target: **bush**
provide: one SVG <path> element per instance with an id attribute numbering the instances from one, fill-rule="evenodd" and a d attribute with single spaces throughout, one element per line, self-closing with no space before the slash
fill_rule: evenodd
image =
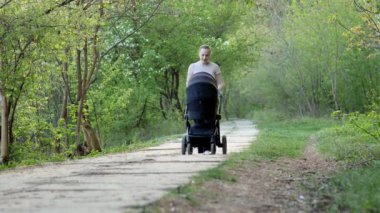
<path id="1" fill-rule="evenodd" d="M 379 135 L 380 115 L 373 111 L 365 114 L 354 113 L 343 115 L 338 112 L 333 113 L 333 116 L 339 120 L 342 125 L 331 128 L 319 133 L 318 135 L 319 139 L 318 147 L 320 151 L 337 160 L 345 161 L 351 164 L 355 164 L 363 162 L 368 163 L 371 161 L 380 159 L 380 146 Z"/>

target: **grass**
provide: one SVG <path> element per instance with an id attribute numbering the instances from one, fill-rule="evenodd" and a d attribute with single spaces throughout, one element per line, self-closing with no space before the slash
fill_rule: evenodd
<path id="1" fill-rule="evenodd" d="M 202 193 L 200 194 L 212 197 L 209 191 L 204 190 L 200 189 L 200 185 L 201 185 L 208 181 L 222 181 L 231 183 L 236 182 L 236 178 L 230 174 L 229 174 L 227 170 L 228 166 L 225 166 L 231 161 L 226 161 L 219 166 L 208 170 L 202 171 L 196 176 L 192 178 L 191 182 L 187 185 L 181 186 L 176 189 L 172 190 L 167 196 L 168 197 L 175 198 L 179 197 L 186 200 L 190 205 L 198 205 L 200 201 L 197 198 L 197 194 Z M 146 212 L 159 212 L 154 205 L 150 205 L 143 207 L 150 210 Z"/>
<path id="2" fill-rule="evenodd" d="M 288 121 L 266 122 L 259 125 L 260 132 L 257 139 L 248 149 L 241 153 L 231 154 L 228 160 L 216 168 L 203 172 L 194 178 L 189 184 L 171 192 L 169 198 L 185 199 L 190 205 L 196 205 L 201 202 L 197 200 L 197 194 L 202 193 L 207 195 L 208 191 L 201 191 L 200 185 L 204 184 L 208 181 L 224 181 L 232 184 L 236 181 L 236 177 L 231 176 L 228 172 L 230 169 L 243 163 L 254 166 L 258 162 L 268 160 L 275 160 L 282 157 L 293 158 L 300 157 L 303 153 L 310 136 L 315 134 L 318 138 L 317 149 L 327 156 L 347 164 L 347 169 L 342 171 L 338 171 L 337 174 L 329 179 L 322 180 L 318 179 L 314 180 L 314 186 L 308 189 L 310 193 L 315 194 L 314 198 L 322 201 L 328 198 L 328 202 L 321 206 L 314 206 L 315 210 L 329 212 L 379 212 L 380 208 L 380 162 L 376 156 L 380 156 L 379 146 L 371 141 L 367 141 L 368 137 L 358 134 L 351 130 L 343 129 L 333 121 L 328 119 L 303 119 Z M 148 208 L 157 209 L 154 204 Z"/>
<path id="3" fill-rule="evenodd" d="M 346 168 L 328 181 L 324 182 L 325 186 L 321 189 L 317 191 L 316 195 L 317 199 L 324 197 L 328 197 L 332 200 L 324 208 L 326 212 L 339 212 L 343 211 L 358 212 L 380 212 L 380 144 L 373 141 L 367 136 L 346 126 L 337 126 L 318 133 L 318 150 L 327 156 L 341 162 Z"/>
<path id="4" fill-rule="evenodd" d="M 255 142 L 246 150 L 240 153 L 236 153 L 230 154 L 228 160 L 224 161 L 222 164 L 215 168 L 205 171 L 194 177 L 190 183 L 177 189 L 171 191 L 167 197 L 170 199 L 183 199 L 191 205 L 197 205 L 201 202 L 197 198 L 197 194 L 207 195 L 208 191 L 202 190 L 200 186 L 209 181 L 223 181 L 233 184 L 237 179 L 229 173 L 229 170 L 243 163 L 246 163 L 253 166 L 257 162 L 265 160 L 275 160 L 281 157 L 295 158 L 301 156 L 308 142 L 309 136 L 325 128 L 330 126 L 334 123 L 330 120 L 324 119 L 301 119 L 299 120 L 272 122 L 273 123 L 266 122 L 259 125 L 260 132 Z M 158 212 L 156 204 L 152 204 L 145 207 L 149 211 Z"/>
<path id="5" fill-rule="evenodd" d="M 199 188 L 200 185 L 208 181 L 215 181 L 213 180 L 229 182 L 231 183 L 236 182 L 236 179 L 226 171 L 222 166 L 203 171 L 192 179 L 191 183 L 171 191 L 172 192 L 168 195 L 171 197 L 175 197 L 180 196 L 180 197 L 185 199 L 192 205 L 196 205 L 200 202 L 197 198 L 197 193 L 202 193 L 203 195 L 207 195 L 212 196 L 209 192 L 209 191 L 204 190 L 200 191 Z"/>
<path id="6" fill-rule="evenodd" d="M 336 126 L 332 120 L 326 119 L 315 119 L 307 118 L 303 119 L 286 120 L 281 119 L 275 122 L 266 121 L 258 124 L 260 131 L 256 141 L 244 152 L 230 154 L 229 159 L 216 168 L 202 172 L 192 179 L 191 183 L 172 191 L 168 196 L 176 198 L 184 199 L 192 205 L 198 205 L 197 193 L 207 194 L 207 191 L 201 191 L 199 186 L 209 181 L 223 181 L 233 184 L 237 179 L 227 171 L 240 164 L 245 163 L 253 166 L 258 162 L 266 160 L 276 160 L 282 157 L 295 158 L 302 156 L 310 136 L 316 134 L 318 140 L 317 147 L 319 151 L 327 156 L 345 164 L 347 170 L 340 171 L 333 177 L 322 182 L 318 179 L 314 184 L 314 188 L 309 188 L 315 195 L 315 200 L 329 198 L 327 205 L 315 207 L 327 212 L 339 212 L 343 211 L 356 212 L 380 212 L 380 144 L 373 141 L 349 128 L 342 126 Z M 102 153 L 94 153 L 87 157 L 99 156 L 111 153 L 128 152 L 161 144 L 162 142 L 180 137 L 177 135 L 173 135 L 143 142 L 137 141 L 128 145 L 113 147 L 107 147 Z M 7 165 L 0 165 L 0 170 L 21 166 L 40 164 L 53 161 L 65 161 L 67 157 L 60 155 L 54 155 L 47 158 L 20 150 L 20 153 L 27 153 L 26 160 Z"/>
<path id="7" fill-rule="evenodd" d="M 324 128 L 331 126 L 333 122 L 326 119 L 311 119 L 310 118 L 297 120 L 276 122 L 270 123 L 264 123 L 259 126 L 260 132 L 255 142 L 251 145 L 249 149 L 241 153 L 232 156 L 228 163 L 230 164 L 234 162 L 239 163 L 239 161 L 249 159 L 254 161 L 267 160 L 275 160 L 281 157 L 285 157 L 294 158 L 299 157 L 302 155 L 307 144 L 310 136 Z"/>
<path id="8" fill-rule="evenodd" d="M 357 212 L 379 212 L 380 208 L 380 162 L 376 162 L 371 167 L 363 168 L 357 168 L 352 170 L 348 170 L 336 176 L 330 180 L 327 184 L 327 186 L 321 193 L 322 196 L 329 196 L 334 200 L 326 207 L 326 211 L 333 212 L 340 212 L 344 211 Z"/>
<path id="9" fill-rule="evenodd" d="M 322 129 L 333 125 L 332 120 L 322 119 L 298 119 L 300 120 L 282 121 L 270 123 L 264 123 L 259 126 L 260 131 L 257 138 L 254 143 L 252 143 L 248 149 L 242 152 L 230 154 L 229 159 L 215 169 L 226 172 L 235 166 L 240 164 L 245 161 L 252 162 L 259 162 L 263 160 L 276 160 L 281 157 L 296 158 L 302 156 L 304 150 L 307 145 L 309 137 Z M 227 178 L 216 176 L 213 178 L 216 179 L 224 180 Z M 222 171 L 220 174 L 224 174 Z M 209 178 L 203 178 L 207 180 Z"/>
<path id="10" fill-rule="evenodd" d="M 339 212 L 343 211 L 356 212 L 379 212 L 380 208 L 380 161 L 378 161 L 380 154 L 380 146 L 361 134 L 356 133 L 350 129 L 345 129 L 340 126 L 336 126 L 334 121 L 327 119 L 304 119 L 288 121 L 266 122 L 259 125 L 260 132 L 256 141 L 245 151 L 241 153 L 232 154 L 229 159 L 217 168 L 204 172 L 194 178 L 191 184 L 184 186 L 181 190 L 173 191 L 170 196 L 186 198 L 191 203 L 196 204 L 195 193 L 207 193 L 197 191 L 199 185 L 209 181 L 225 181 L 233 183 L 237 179 L 228 174 L 228 170 L 244 162 L 252 163 L 267 160 L 275 160 L 282 157 L 296 158 L 301 156 L 307 144 L 309 137 L 313 134 L 318 135 L 318 150 L 328 156 L 344 163 L 351 168 L 339 172 L 333 177 L 323 182 L 317 181 L 314 188 L 317 194 L 316 199 L 322 200 L 327 197 L 330 199 L 326 206 L 318 206 L 315 208 L 329 212 Z"/>
<path id="11" fill-rule="evenodd" d="M 380 144 L 371 139 L 367 137 L 362 134 L 355 131 L 353 129 L 342 126 L 335 126 L 337 127 L 330 128 L 318 134 L 318 150 L 326 155 L 339 161 L 343 161 L 349 164 L 354 164 L 361 161 L 366 161 L 372 158 L 380 158 Z"/>

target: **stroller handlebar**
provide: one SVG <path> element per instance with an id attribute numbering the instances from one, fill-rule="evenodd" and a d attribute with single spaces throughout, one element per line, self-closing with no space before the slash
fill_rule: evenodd
<path id="1" fill-rule="evenodd" d="M 221 111 L 223 100 L 223 94 L 220 92 L 218 92 L 219 105 L 218 103 L 219 107 L 218 105 L 218 114 L 221 115 Z"/>

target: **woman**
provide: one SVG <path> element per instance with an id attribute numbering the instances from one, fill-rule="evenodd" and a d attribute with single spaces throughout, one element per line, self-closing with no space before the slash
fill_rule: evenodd
<path id="1" fill-rule="evenodd" d="M 211 75 L 215 78 L 217 85 L 217 87 L 220 94 L 221 92 L 224 87 L 224 82 L 222 77 L 220 68 L 217 64 L 210 61 L 211 55 L 211 50 L 210 46 L 206 45 L 202 45 L 199 49 L 199 61 L 191 64 L 190 65 L 188 69 L 187 79 L 186 84 L 186 88 L 188 85 L 188 83 L 192 76 L 197 73 L 201 72 L 205 72 Z"/>

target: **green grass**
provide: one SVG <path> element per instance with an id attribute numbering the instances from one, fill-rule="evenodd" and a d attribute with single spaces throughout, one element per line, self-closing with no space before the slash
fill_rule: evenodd
<path id="1" fill-rule="evenodd" d="M 318 150 L 327 156 L 341 162 L 347 169 L 339 173 L 330 180 L 325 182 L 326 186 L 316 194 L 317 198 L 329 196 L 332 199 L 326 207 L 325 211 L 334 212 L 348 211 L 353 212 L 380 212 L 380 144 L 360 132 L 354 130 L 348 126 L 343 125 L 328 129 L 318 134 Z"/>
<path id="2" fill-rule="evenodd" d="M 340 212 L 344 211 L 355 212 L 380 212 L 380 162 L 378 162 L 371 166 L 371 167 L 355 169 L 346 171 L 336 176 L 330 180 L 327 184 L 327 186 L 321 193 L 322 196 L 329 196 L 334 200 L 326 207 L 326 211 L 333 212 Z"/>
<path id="3" fill-rule="evenodd" d="M 369 138 L 362 135 L 349 128 L 341 126 L 335 126 L 337 127 L 326 129 L 325 131 L 318 133 L 318 140 L 319 142 L 317 147 L 319 151 L 330 157 L 335 159 L 339 161 L 343 161 L 349 164 L 354 164 L 358 162 L 364 161 L 368 161 L 370 159 L 376 159 L 380 160 L 380 144 L 370 140 Z"/>
<path id="4" fill-rule="evenodd" d="M 209 191 L 201 190 L 199 186 L 204 183 L 208 181 L 216 181 L 214 180 L 228 182 L 232 183 L 236 182 L 236 178 L 228 173 L 229 166 L 226 165 L 231 161 L 225 161 L 219 166 L 208 170 L 202 171 L 196 176 L 192 178 L 191 182 L 188 184 L 180 187 L 171 191 L 168 195 L 170 197 L 180 197 L 187 200 L 191 205 L 197 205 L 199 201 L 197 198 L 197 193 L 201 193 L 204 195 L 209 195 L 210 197 Z M 151 206 L 150 207 L 155 208 Z"/>
<path id="5" fill-rule="evenodd" d="M 313 119 L 307 118 L 305 119 L 301 119 L 289 121 L 284 121 L 269 123 L 264 123 L 258 126 L 260 130 L 257 138 L 254 143 L 252 143 L 248 149 L 240 153 L 234 153 L 230 155 L 229 159 L 222 164 L 218 169 L 226 171 L 236 165 L 241 163 L 243 161 L 247 161 L 258 162 L 264 160 L 275 160 L 282 157 L 296 158 L 302 155 L 311 135 L 314 134 L 322 129 L 329 127 L 334 124 L 331 120 L 325 119 Z"/>
<path id="6" fill-rule="evenodd" d="M 257 139 L 250 147 L 247 151 L 234 155 L 230 160 L 231 162 L 249 159 L 254 161 L 263 160 L 275 160 L 281 157 L 286 157 L 293 158 L 300 157 L 303 153 L 306 146 L 311 135 L 321 130 L 334 124 L 332 121 L 327 119 L 313 119 L 307 118 L 303 119 L 288 121 L 283 121 L 271 123 L 264 123 L 259 126 L 260 131 Z"/>
<path id="7" fill-rule="evenodd" d="M 201 202 L 197 199 L 197 194 L 208 195 L 209 192 L 201 189 L 200 185 L 201 185 L 208 181 L 222 181 L 232 183 L 236 182 L 236 178 L 229 173 L 229 170 L 243 163 L 247 163 L 252 166 L 256 163 L 265 160 L 274 160 L 283 157 L 295 158 L 301 156 L 308 142 L 309 136 L 325 128 L 331 126 L 333 122 L 327 119 L 300 119 L 298 120 L 273 122 L 271 123 L 266 122 L 259 125 L 260 132 L 255 142 L 246 150 L 240 153 L 229 154 L 229 158 L 216 168 L 204 171 L 194 177 L 190 183 L 177 189 L 173 190 L 169 193 L 168 197 L 174 198 L 185 199 L 191 205 L 196 205 Z M 151 210 L 157 209 L 153 204 L 147 208 Z"/>
<path id="8" fill-rule="evenodd" d="M 344 171 L 338 172 L 336 176 L 322 182 L 317 180 L 312 192 L 317 194 L 316 199 L 322 200 L 327 197 L 331 199 L 326 206 L 318 206 L 317 209 L 329 212 L 339 212 L 343 211 L 356 212 L 379 212 L 380 208 L 380 162 L 372 159 L 380 155 L 379 146 L 371 141 L 366 141 L 368 138 L 351 130 L 343 129 L 333 121 L 328 119 L 301 119 L 288 121 L 266 122 L 259 125 L 260 132 L 257 139 L 246 151 L 239 153 L 231 154 L 227 160 L 217 168 L 203 172 L 194 178 L 192 182 L 178 190 L 172 192 L 170 196 L 184 198 L 192 204 L 197 204 L 196 193 L 208 193 L 203 191 L 199 192 L 199 185 L 209 181 L 225 181 L 233 183 L 237 179 L 229 174 L 228 170 L 244 162 L 253 165 L 264 160 L 275 160 L 282 157 L 295 158 L 302 156 L 310 136 L 315 134 L 318 138 L 318 150 L 330 157 L 343 162 L 349 165 L 358 165 L 359 168 L 349 169 Z M 369 164 L 359 164 L 367 161 L 372 162 Z M 364 168 L 359 167 L 364 165 Z"/>
<path id="9" fill-rule="evenodd" d="M 197 198 L 197 194 L 200 193 L 207 196 L 212 197 L 213 195 L 207 190 L 201 190 L 199 186 L 204 183 L 208 181 L 216 181 L 214 180 L 228 182 L 232 183 L 236 181 L 235 177 L 234 177 L 228 173 L 224 166 L 220 166 L 215 168 L 207 170 L 200 172 L 197 176 L 193 177 L 192 181 L 188 184 L 171 191 L 168 196 L 171 197 L 180 197 L 187 200 L 190 204 L 191 205 L 198 205 L 200 201 Z"/>
<path id="10" fill-rule="evenodd" d="M 200 174 L 200 175 L 195 178 L 195 181 L 199 183 L 200 182 L 204 182 L 210 180 L 218 180 L 232 182 L 236 182 L 236 178 L 231 175 L 226 172 L 228 171 L 221 169 L 224 167 L 218 167 L 209 170 L 203 171 Z"/>

